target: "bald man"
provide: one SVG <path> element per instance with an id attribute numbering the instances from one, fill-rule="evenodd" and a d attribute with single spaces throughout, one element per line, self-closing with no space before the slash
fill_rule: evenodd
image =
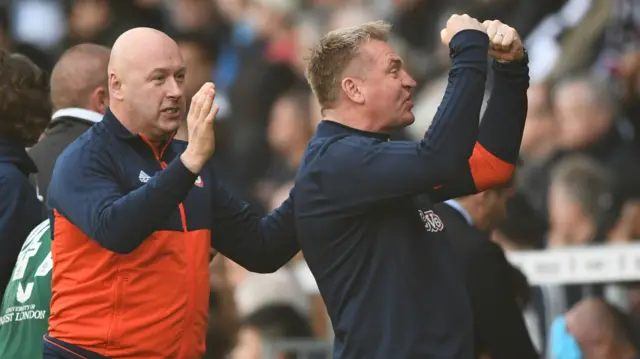
<path id="1" fill-rule="evenodd" d="M 43 200 L 46 204 L 47 191 L 55 161 L 65 148 L 94 124 L 100 121 L 108 106 L 107 66 L 109 61 L 110 49 L 99 45 L 86 43 L 72 47 L 63 53 L 52 71 L 50 82 L 51 100 L 54 111 L 51 121 L 42 140 L 28 151 L 38 169 L 36 185 Z"/>
<path id="2" fill-rule="evenodd" d="M 192 99 L 187 119 L 188 142 L 172 139 L 182 123 L 185 111 L 184 84 L 186 69 L 177 44 L 163 33 L 147 28 L 136 28 L 121 35 L 112 48 L 109 64 L 109 107 L 102 119 L 67 148 L 56 162 L 49 188 L 48 207 L 51 211 L 53 231 L 52 248 L 53 263 L 51 311 L 48 334 L 44 338 L 44 358 L 168 358 L 191 359 L 201 358 L 204 352 L 208 317 L 209 279 L 208 264 L 211 247 L 248 269 L 257 272 L 273 272 L 292 258 L 299 250 L 295 235 L 292 205 L 290 199 L 272 214 L 260 220 L 245 203 L 234 198 L 216 178 L 209 160 L 215 149 L 213 123 L 219 107 L 213 104 L 215 93 L 214 84 L 206 83 Z"/>
<path id="3" fill-rule="evenodd" d="M 618 359 L 640 359 L 640 352 L 632 342 L 631 333 L 627 325 L 625 315 L 617 309 L 601 299 L 591 298 L 581 301 L 563 316 L 554 321 L 551 331 L 551 359 L 577 358 Z"/>

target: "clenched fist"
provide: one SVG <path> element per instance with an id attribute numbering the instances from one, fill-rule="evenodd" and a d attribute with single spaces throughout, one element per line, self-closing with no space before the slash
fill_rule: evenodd
<path id="1" fill-rule="evenodd" d="M 463 30 L 477 30 L 485 33 L 487 32 L 486 27 L 477 20 L 473 18 L 466 14 L 461 15 L 453 14 L 448 20 L 445 28 L 440 33 L 442 42 L 445 46 L 449 46 L 451 39 L 459 32 Z"/>
<path id="2" fill-rule="evenodd" d="M 516 30 L 498 20 L 486 21 L 483 23 L 490 40 L 490 46 L 489 55 L 493 57 L 500 62 L 507 62 L 516 61 L 522 58 L 524 54 L 523 45 L 521 40 Z"/>

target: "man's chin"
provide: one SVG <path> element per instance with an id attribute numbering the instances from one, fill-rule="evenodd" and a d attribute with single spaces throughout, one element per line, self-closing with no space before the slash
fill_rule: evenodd
<path id="1" fill-rule="evenodd" d="M 415 122 L 415 117 L 412 112 L 407 112 L 409 113 L 404 114 L 401 120 L 402 127 L 407 127 L 411 125 Z"/>
<path id="2" fill-rule="evenodd" d="M 166 119 L 162 122 L 161 126 L 161 130 L 166 133 L 173 133 L 177 131 L 180 127 L 182 123 L 182 119 Z"/>

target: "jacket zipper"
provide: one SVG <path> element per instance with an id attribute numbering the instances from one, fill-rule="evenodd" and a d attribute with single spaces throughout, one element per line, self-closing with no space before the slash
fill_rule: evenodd
<path id="1" fill-rule="evenodd" d="M 187 253 L 187 259 L 189 290 L 189 295 L 187 298 L 187 312 L 184 324 L 182 345 L 179 350 L 178 359 L 185 358 L 189 350 L 193 345 L 195 343 L 190 343 L 190 335 L 186 335 L 192 325 L 194 312 L 194 302 L 196 294 L 195 287 L 195 272 L 194 265 L 195 255 L 192 248 L 194 246 L 185 245 L 185 249 Z M 166 162 L 162 161 L 162 156 L 171 141 L 170 138 L 160 152 L 158 153 L 152 143 L 140 133 L 140 137 L 150 146 L 155 158 L 164 170 L 167 166 Z M 183 232 L 187 233 L 188 231 L 186 217 L 186 212 L 183 203 L 179 203 L 179 208 Z"/>

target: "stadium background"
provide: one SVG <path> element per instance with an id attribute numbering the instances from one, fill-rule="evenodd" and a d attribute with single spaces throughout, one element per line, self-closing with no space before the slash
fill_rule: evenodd
<path id="1" fill-rule="evenodd" d="M 221 109 L 216 126 L 217 144 L 216 163 L 236 192 L 266 213 L 287 197 L 298 163 L 321 115 L 303 76 L 305 50 L 326 30 L 382 18 L 394 24 L 392 43 L 399 50 L 420 85 L 416 94 L 416 124 L 395 138 L 419 138 L 428 126 L 445 89 L 449 52 L 439 43 L 439 30 L 451 13 L 467 13 L 482 20 L 499 19 L 518 29 L 530 55 L 529 113 L 521 152 L 522 162 L 517 175 L 517 195 L 509 202 L 507 219 L 491 235 L 528 278 L 531 292 L 524 311 L 532 338 L 541 352 L 545 352 L 550 321 L 586 295 L 602 295 L 626 312 L 633 328 L 640 327 L 640 272 L 634 267 L 640 255 L 632 240 L 640 237 L 639 131 L 640 51 L 640 2 L 630 0 L 139 0 L 0 0 L 0 46 L 26 55 L 49 71 L 63 50 L 78 43 L 93 42 L 108 46 L 126 29 L 142 25 L 161 29 L 176 38 L 188 63 L 187 92 L 192 94 L 205 81 L 214 80 Z M 270 348 L 289 348 L 300 357 L 319 358 L 331 344 L 330 327 L 313 281 L 300 257 L 273 275 L 251 274 L 219 255 L 212 263 L 211 325 L 207 358 L 222 358 L 233 350 L 232 359 L 279 358 Z"/>

